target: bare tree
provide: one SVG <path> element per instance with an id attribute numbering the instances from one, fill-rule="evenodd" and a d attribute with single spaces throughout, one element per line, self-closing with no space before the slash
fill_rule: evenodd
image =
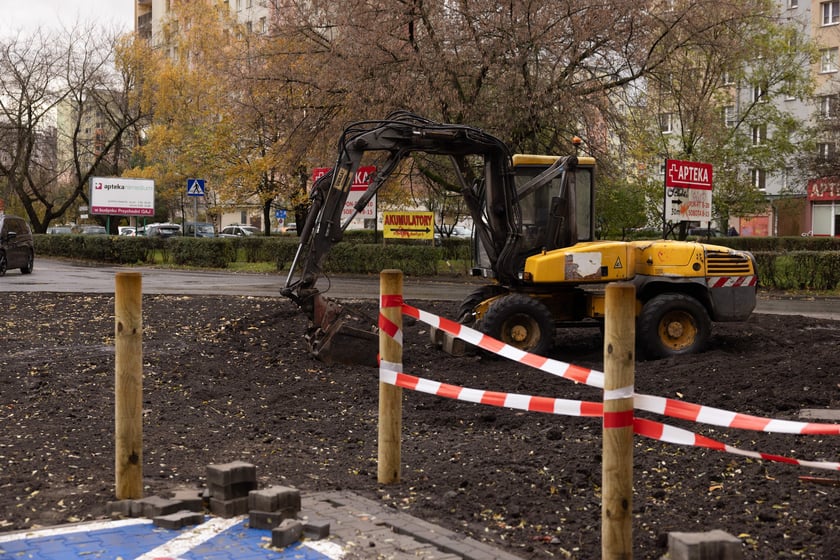
<path id="1" fill-rule="evenodd" d="M 125 166 L 133 140 L 132 133 L 143 118 L 143 112 L 130 93 L 136 85 L 137 70 L 123 65 L 114 66 L 118 43 L 117 36 L 95 28 L 78 26 L 55 33 L 36 33 L 30 36 L 20 35 L 0 42 L 0 126 L 2 130 L 0 174 L 26 214 L 36 232 L 44 232 L 51 221 L 62 218 L 81 202 L 88 203 L 88 180 L 96 174 L 118 175 Z"/>
<path id="2" fill-rule="evenodd" d="M 277 31 L 303 51 L 319 54 L 318 65 L 307 65 L 305 80 L 310 83 L 312 94 L 339 119 L 377 118 L 396 108 L 407 108 L 432 118 L 481 126 L 504 138 L 515 150 L 545 153 L 569 153 L 571 137 L 576 134 L 591 142 L 590 151 L 605 150 L 606 128 L 617 116 L 611 94 L 658 68 L 702 33 L 753 16 L 741 0 L 688 0 L 677 2 L 558 0 L 446 0 L 348 0 L 339 4 L 325 0 L 276 0 L 279 17 Z"/>

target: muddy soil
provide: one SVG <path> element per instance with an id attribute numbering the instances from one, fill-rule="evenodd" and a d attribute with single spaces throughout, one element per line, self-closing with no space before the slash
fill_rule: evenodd
<path id="1" fill-rule="evenodd" d="M 347 489 L 529 559 L 600 557 L 601 495 L 601 433 L 600 420 L 490 407 L 405 390 L 403 408 L 402 481 L 384 486 L 377 482 L 378 371 L 370 368 L 322 364 L 305 352 L 306 318 L 285 298 L 144 296 L 144 474 L 147 496 L 179 487 L 202 487 L 206 464 L 243 460 L 255 464 L 261 484 L 288 484 L 305 491 Z M 106 502 L 114 499 L 114 302 L 111 296 L 6 293 L 0 323 L 0 525 L 2 532 L 104 517 Z M 840 547 L 840 486 L 815 483 L 804 476 L 840 481 L 836 472 L 762 460 L 700 448 L 673 445 L 635 437 L 633 527 L 635 558 L 658 559 L 666 550 L 667 532 L 721 529 L 741 538 L 747 559 L 835 558 Z M 801 409 L 840 409 L 840 322 L 796 316 L 754 315 L 747 323 L 715 324 L 711 349 L 705 354 L 636 364 L 636 391 L 750 414 L 797 421 Z M 430 345 L 426 324 L 406 322 L 404 370 L 413 375 L 478 389 L 594 401 L 601 400 L 601 392 L 506 360 L 477 356 L 451 357 Z M 815 461 L 840 461 L 839 436 L 799 436 L 742 431 L 683 422 L 639 412 L 643 416 L 695 431 L 738 448 Z M 554 358 L 602 370 L 602 342 L 596 330 L 571 330 L 561 333 Z M 412 302 L 428 311 L 453 318 L 457 304 Z"/>

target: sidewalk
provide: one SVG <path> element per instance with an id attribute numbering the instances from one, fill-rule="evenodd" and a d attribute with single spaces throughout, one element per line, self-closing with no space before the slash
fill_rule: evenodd
<path id="1" fill-rule="evenodd" d="M 283 549 L 271 548 L 271 531 L 248 528 L 246 516 L 232 518 L 206 517 L 204 523 L 179 530 L 162 529 L 153 525 L 152 520 L 139 518 L 68 525 L 0 535 L 0 557 L 42 560 L 136 559 L 141 560 L 255 560 L 259 559 L 344 560 L 390 559 L 397 560 L 419 559 L 424 560 L 520 560 L 517 556 L 419 519 L 383 506 L 375 501 L 347 492 L 321 492 L 302 495 L 300 517 L 328 521 L 330 525 L 329 537 L 321 540 L 302 540 Z"/>

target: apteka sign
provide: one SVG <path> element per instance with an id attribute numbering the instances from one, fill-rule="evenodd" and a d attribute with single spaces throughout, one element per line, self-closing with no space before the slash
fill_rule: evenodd
<path id="1" fill-rule="evenodd" d="M 665 187 L 680 187 L 692 189 L 700 189 L 711 190 L 713 169 L 711 164 L 696 162 L 677 160 L 666 160 L 666 170 Z"/>
<path id="2" fill-rule="evenodd" d="M 694 221 L 707 222 L 711 221 L 712 207 L 712 182 L 713 170 L 711 164 L 678 160 L 666 160 L 665 180 L 664 217 L 666 222 Z"/>
<path id="3" fill-rule="evenodd" d="M 90 213 L 103 215 L 150 216 L 155 215 L 154 204 L 154 181 L 149 179 L 139 179 L 104 177 L 93 177 L 90 181 Z"/>

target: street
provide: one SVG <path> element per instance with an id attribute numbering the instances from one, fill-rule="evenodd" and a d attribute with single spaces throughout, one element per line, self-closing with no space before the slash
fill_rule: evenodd
<path id="1" fill-rule="evenodd" d="M 217 271 L 194 271 L 153 268 L 79 264 L 55 259 L 37 258 L 33 274 L 25 275 L 16 270 L 8 272 L 5 277 L 0 277 L 0 292 L 28 292 L 113 293 L 116 273 L 123 271 L 142 272 L 143 293 L 152 294 L 229 295 L 240 296 L 280 297 L 280 290 L 286 279 L 285 273 L 271 274 L 240 273 Z M 840 321 L 840 298 L 803 298 L 771 297 L 760 293 L 755 312 L 784 315 L 803 315 Z M 406 278 L 404 282 L 404 295 L 406 299 L 423 300 L 460 301 L 476 287 L 475 283 L 467 281 L 418 279 Z M 327 296 L 337 299 L 376 299 L 379 288 L 379 278 L 375 276 L 337 276 L 321 278 L 317 285 Z"/>

